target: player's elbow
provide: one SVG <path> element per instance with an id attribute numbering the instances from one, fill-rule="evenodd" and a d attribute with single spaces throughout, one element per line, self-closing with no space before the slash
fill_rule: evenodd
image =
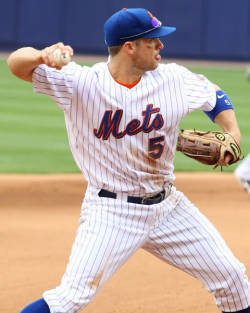
<path id="1" fill-rule="evenodd" d="M 12 73 L 13 74 L 19 78 L 21 78 L 20 66 L 18 66 L 17 58 L 16 57 L 16 53 L 14 52 L 12 52 L 7 59 L 7 64 L 9 68 Z"/>
<path id="2" fill-rule="evenodd" d="M 215 84 L 213 84 L 215 88 L 216 91 L 221 90 L 221 87 Z"/>
<path id="3" fill-rule="evenodd" d="M 12 53 L 8 56 L 7 60 L 7 64 L 12 73 L 15 74 L 14 71 L 14 62 L 13 53 Z"/>
<path id="4" fill-rule="evenodd" d="M 32 82 L 32 76 L 29 72 L 28 75 L 26 69 L 25 71 L 25 66 L 23 66 L 19 59 L 17 54 L 16 51 L 15 51 L 8 56 L 7 60 L 7 64 L 10 70 L 17 78 L 30 82 Z"/>

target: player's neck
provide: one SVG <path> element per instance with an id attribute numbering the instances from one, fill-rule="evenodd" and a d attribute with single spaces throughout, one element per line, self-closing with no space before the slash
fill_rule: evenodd
<path id="1" fill-rule="evenodd" d="M 108 67 L 110 72 L 112 76 L 115 80 L 128 85 L 132 84 L 140 79 L 143 73 L 143 72 L 138 70 L 133 66 L 129 63 L 127 63 L 123 61 L 122 62 L 117 58 L 112 58 L 108 64 Z"/>

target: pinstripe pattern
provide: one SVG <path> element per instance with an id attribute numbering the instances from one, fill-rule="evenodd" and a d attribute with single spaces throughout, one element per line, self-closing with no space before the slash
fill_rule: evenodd
<path id="1" fill-rule="evenodd" d="M 211 224 L 185 196 L 173 187 L 170 196 L 160 203 L 152 206 L 137 205 L 117 200 L 106 198 L 96 198 L 99 188 L 88 187 L 82 209 L 79 228 L 68 265 L 60 286 L 44 293 L 44 298 L 49 304 L 52 313 L 73 313 L 85 307 L 98 293 L 107 281 L 124 263 L 134 253 L 141 247 L 168 263 L 182 270 L 203 282 L 208 291 L 214 294 L 217 306 L 228 313 L 245 308 L 250 304 L 249 284 L 245 272 L 245 268 L 234 256 L 218 232 Z"/>
<path id="2" fill-rule="evenodd" d="M 173 187 L 165 200 L 158 204 L 149 206 L 127 203 L 127 195 L 139 195 L 144 196 L 170 187 L 174 179 L 173 162 L 179 124 L 184 116 L 196 109 L 213 110 L 216 100 L 214 87 L 205 77 L 192 73 L 183 67 L 175 64 L 161 65 L 154 71 L 145 73 L 138 84 L 131 89 L 119 85 L 110 75 L 107 64 L 99 63 L 91 68 L 70 63 L 59 72 L 42 65 L 35 70 L 33 77 L 35 91 L 49 95 L 64 112 L 70 147 L 76 163 L 88 181 L 88 187 L 82 207 L 79 226 L 66 271 L 59 286 L 43 293 L 52 313 L 74 313 L 85 307 L 97 294 L 108 280 L 138 248 L 143 248 L 168 263 L 199 279 L 214 296 L 217 306 L 226 312 L 244 309 L 250 304 L 249 285 L 244 266 L 234 256 L 215 228 L 211 224 L 187 198 Z M 97 196 L 101 188 L 118 193 L 117 199 L 103 198 Z"/>
<path id="3" fill-rule="evenodd" d="M 131 90 L 116 83 L 109 72 L 107 64 L 100 63 L 91 68 L 83 67 L 71 62 L 60 71 L 55 70 L 42 65 L 35 70 L 33 78 L 35 91 L 48 94 L 64 111 L 70 146 L 76 163 L 90 184 L 116 192 L 122 191 L 138 195 L 143 195 L 153 193 L 162 189 L 161 187 L 174 180 L 173 169 L 173 161 L 178 131 L 178 125 L 184 116 L 195 109 L 211 110 L 215 104 L 215 93 L 212 84 L 206 79 L 199 79 L 197 75 L 190 72 L 184 68 L 175 64 L 161 65 L 154 71 L 145 73 L 139 83 Z M 105 112 L 112 111 L 112 118 L 117 110 L 122 110 L 123 114 L 118 127 L 118 131 L 124 131 L 129 122 L 135 119 L 139 120 L 142 127 L 143 119 L 142 113 L 148 104 L 152 104 L 154 108 L 160 108 L 160 113 L 163 119 L 163 126 L 158 130 L 153 129 L 149 132 L 141 131 L 137 134 L 132 136 L 126 135 L 118 140 L 111 133 L 106 140 L 93 136 L 93 130 L 99 128 Z M 164 147 L 161 157 L 154 160 L 149 159 L 148 155 L 150 139 L 161 137 L 165 139 L 161 143 Z M 156 114 L 152 114 L 149 123 L 153 121 Z"/>
<path id="4" fill-rule="evenodd" d="M 150 238 L 144 248 L 161 259 L 195 277 L 202 281 L 208 291 L 214 294 L 217 306 L 227 312 L 233 312 L 248 307 L 250 299 L 250 293 L 248 280 L 245 274 L 245 266 L 236 259 L 218 232 L 213 226 L 186 197 L 182 196 L 182 199 L 174 210 L 169 214 L 167 218 L 160 222 L 150 234 Z"/>

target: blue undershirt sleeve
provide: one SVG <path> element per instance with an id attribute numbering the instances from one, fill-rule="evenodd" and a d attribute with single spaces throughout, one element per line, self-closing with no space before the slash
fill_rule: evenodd
<path id="1" fill-rule="evenodd" d="M 214 108 L 210 111 L 202 111 L 214 122 L 215 117 L 221 112 L 225 110 L 231 109 L 234 110 L 233 104 L 232 103 L 230 99 L 223 90 L 220 90 L 216 91 L 216 104 Z"/>

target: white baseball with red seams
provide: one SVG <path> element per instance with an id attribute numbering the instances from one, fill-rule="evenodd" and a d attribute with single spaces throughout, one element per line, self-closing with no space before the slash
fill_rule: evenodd
<path id="1" fill-rule="evenodd" d="M 244 266 L 235 258 L 218 232 L 189 200 L 172 186 L 174 180 L 173 163 L 179 123 L 189 113 L 198 109 L 209 111 L 214 108 L 216 101 L 215 88 L 206 78 L 193 73 L 181 66 L 175 64 L 159 65 L 156 70 L 146 72 L 137 85 L 130 89 L 117 83 L 112 77 L 106 63 L 99 63 L 91 68 L 71 62 L 60 71 L 41 65 L 34 70 L 33 79 L 35 91 L 49 95 L 64 112 L 70 147 L 76 163 L 88 182 L 88 186 L 82 208 L 79 227 L 68 265 L 60 286 L 44 293 L 44 297 L 52 313 L 74 313 L 85 307 L 99 291 L 104 284 L 127 259 L 141 247 L 167 262 L 201 280 L 209 291 L 214 294 L 216 305 L 226 312 L 240 310 L 250 305 L 249 285 Z M 166 189 L 166 198 L 162 202 L 152 205 L 145 205 L 126 202 L 127 195 L 145 197 L 159 192 Z M 101 188 L 117 194 L 117 199 L 97 196 Z"/>

